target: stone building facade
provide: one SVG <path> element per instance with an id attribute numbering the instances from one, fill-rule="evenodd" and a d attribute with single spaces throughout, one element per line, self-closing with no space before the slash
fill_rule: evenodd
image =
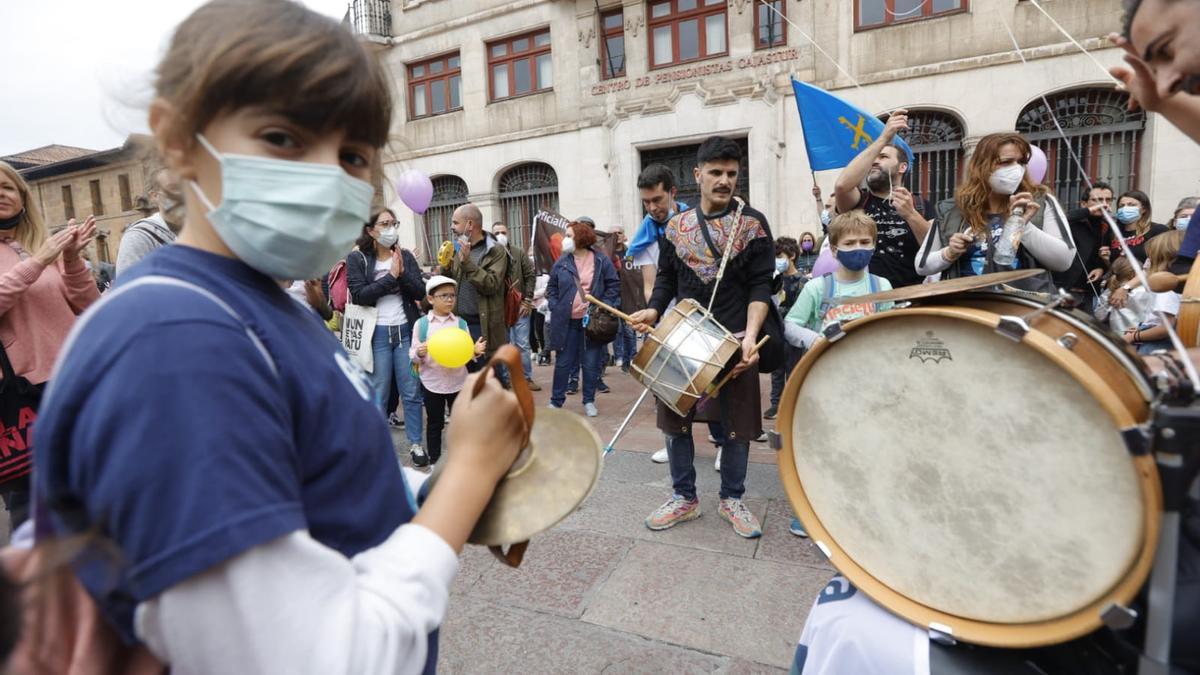
<path id="1" fill-rule="evenodd" d="M 743 194 L 769 218 L 777 235 L 815 229 L 818 221 L 804 141 L 789 77 L 811 82 L 877 114 L 904 106 L 913 112 L 909 141 L 918 155 L 911 180 L 914 190 L 933 200 L 952 195 L 970 150 L 983 134 L 1018 129 L 1047 152 L 1051 163 L 1050 185 L 1065 202 L 1078 199 L 1080 176 L 1045 107 L 1048 102 L 1092 177 L 1150 193 L 1157 221 L 1169 218 L 1177 199 L 1199 192 L 1200 152 L 1164 119 L 1126 111 L 1126 100 L 1100 66 L 1120 64 L 1120 54 L 1101 37 L 1120 26 L 1120 0 L 1058 0 L 1042 3 L 1092 54 L 1082 54 L 1028 0 L 473 0 L 400 0 L 376 2 L 355 1 L 350 14 L 373 19 L 354 23 L 375 45 L 393 77 L 397 106 L 391 146 L 385 158 L 385 201 L 396 206 L 410 244 L 423 252 L 447 237 L 451 210 L 468 199 L 481 207 L 486 222 L 505 220 L 523 246 L 528 244 L 530 216 L 542 207 L 573 217 L 589 215 L 603 228 L 634 228 L 643 215 L 634 182 L 644 164 L 663 161 L 677 171 L 686 195 L 695 196 L 690 170 L 696 144 L 710 134 L 736 136 L 745 149 Z M 434 204 L 422 218 L 405 209 L 387 184 L 411 167 L 434 177 Z M 828 195 L 837 171 L 814 176 Z M 1009 26 L 1029 63 L 1023 65 L 1005 26 Z"/>
<path id="2" fill-rule="evenodd" d="M 98 231 L 94 246 L 97 259 L 106 262 L 115 262 L 123 230 L 128 225 L 156 211 L 147 198 L 150 167 L 141 137 L 131 136 L 121 147 L 99 151 L 51 146 L 0 158 L 14 165 L 30 185 L 47 226 L 53 230 L 65 224 L 72 217 L 81 222 L 90 215 L 95 215 Z"/>

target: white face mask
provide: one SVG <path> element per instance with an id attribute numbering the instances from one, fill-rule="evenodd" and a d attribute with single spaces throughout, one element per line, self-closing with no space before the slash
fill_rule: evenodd
<path id="1" fill-rule="evenodd" d="M 507 246 L 509 242 L 508 238 L 506 234 L 499 234 L 494 236 L 498 243 L 502 246 Z"/>
<path id="2" fill-rule="evenodd" d="M 1190 217 L 1182 217 L 1175 220 L 1176 229 L 1181 230 L 1186 230 L 1190 221 Z"/>
<path id="3" fill-rule="evenodd" d="M 390 227 L 381 231 L 378 240 L 379 244 L 386 248 L 391 248 L 397 244 L 398 240 L 398 230 L 394 227 Z"/>
<path id="4" fill-rule="evenodd" d="M 575 250 L 575 243 L 573 238 L 569 237 L 563 239 L 562 244 L 562 252 L 566 254 L 572 254 Z"/>
<path id="5" fill-rule="evenodd" d="M 998 194 L 1007 195 L 1015 194 L 1023 179 L 1026 171 L 1025 167 L 1019 164 L 1013 164 L 1000 167 L 993 172 L 989 178 L 989 184 L 993 191 Z"/>
<path id="6" fill-rule="evenodd" d="M 188 182 L 208 211 L 208 220 L 219 237 L 242 262 L 273 279 L 312 279 L 324 274 L 350 250 L 370 215 L 369 209 L 374 190 L 369 183 L 351 176 L 338 166 L 252 156 L 220 153 L 201 135 L 196 135 L 201 144 L 220 163 L 222 200 L 220 206 L 214 206 L 194 180 Z"/>

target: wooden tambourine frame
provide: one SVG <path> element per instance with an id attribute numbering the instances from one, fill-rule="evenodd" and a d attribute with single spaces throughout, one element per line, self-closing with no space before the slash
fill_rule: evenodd
<path id="1" fill-rule="evenodd" d="M 888 587 L 851 559 L 823 525 L 809 502 L 795 465 L 792 421 L 801 386 L 816 361 L 833 343 L 820 339 L 802 359 L 788 379 L 780 402 L 779 419 L 787 422 L 780 426 L 783 446 L 778 458 L 780 477 L 790 502 L 813 542 L 825 550 L 831 564 L 855 586 L 876 602 L 915 625 L 949 633 L 954 639 L 980 645 L 1009 648 L 1026 648 L 1057 644 L 1090 633 L 1103 625 L 1101 614 L 1113 603 L 1127 607 L 1145 581 L 1151 568 L 1157 544 L 1162 508 L 1161 487 L 1152 455 L 1130 456 L 1137 472 L 1144 507 L 1142 548 L 1122 580 L 1089 605 L 1071 614 L 1052 620 L 1016 624 L 987 622 L 953 615 L 922 604 Z M 1132 428 L 1137 422 L 1117 395 L 1097 373 L 1079 357 L 1058 345 L 1055 340 L 1035 329 L 1026 334 L 1022 342 L 1068 372 L 1101 404 L 1119 429 Z M 962 307 L 924 306 L 881 313 L 849 323 L 844 328 L 848 334 L 869 323 L 898 315 L 941 317 L 973 322 L 994 329 L 1001 316 L 990 312 Z"/>

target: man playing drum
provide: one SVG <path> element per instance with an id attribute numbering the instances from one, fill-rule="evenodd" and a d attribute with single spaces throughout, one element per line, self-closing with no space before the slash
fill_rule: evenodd
<path id="1" fill-rule="evenodd" d="M 755 345 L 767 314 L 774 263 L 774 246 L 766 218 L 758 211 L 741 205 L 733 197 L 740 169 L 740 148 L 733 140 L 712 136 L 700 145 L 694 172 L 702 194 L 699 207 L 672 217 L 661 240 L 655 284 L 647 309 L 631 314 L 631 325 L 640 332 L 648 333 L 672 301 L 691 298 L 706 306 L 716 290 L 711 309 L 713 317 L 741 341 L 741 357 L 733 369 L 734 376 L 716 398 L 700 405 L 686 417 L 678 416 L 660 401 L 656 404 L 658 425 L 666 434 L 674 496 L 646 519 L 647 527 L 658 531 L 701 516 L 695 485 L 694 446 L 691 430 L 693 419 L 721 422 L 727 432 L 722 439 L 720 513 L 741 537 L 753 538 L 762 535 L 758 520 L 742 503 L 750 440 L 759 433 L 761 407 Z M 726 247 L 733 247 L 722 279 L 717 287 L 718 272 Z"/>

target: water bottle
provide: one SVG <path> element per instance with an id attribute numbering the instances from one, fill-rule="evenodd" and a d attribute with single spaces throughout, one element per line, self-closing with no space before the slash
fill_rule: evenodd
<path id="1" fill-rule="evenodd" d="M 1024 211 L 1023 207 L 1016 207 L 1003 225 L 1002 232 L 993 254 L 993 263 L 999 267 L 1009 267 L 1013 265 L 1025 222 L 1023 218 Z"/>

